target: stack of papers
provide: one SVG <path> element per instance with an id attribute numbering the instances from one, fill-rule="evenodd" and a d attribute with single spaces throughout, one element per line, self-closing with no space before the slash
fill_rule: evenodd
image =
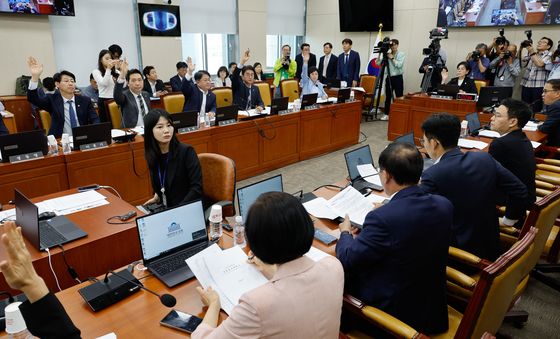
<path id="1" fill-rule="evenodd" d="M 269 115 L 270 113 L 270 107 L 265 107 L 261 112 L 257 112 L 257 110 L 256 109 L 244 110 L 240 110 L 238 111 L 238 115 L 242 116 L 251 117 L 262 115 Z"/>
<path id="2" fill-rule="evenodd" d="M 335 97 L 329 97 L 326 99 L 318 98 L 317 101 L 318 104 L 322 104 L 328 102 L 336 103 L 338 99 Z"/>
<path id="3" fill-rule="evenodd" d="M 210 286 L 219 294 L 222 308 L 228 315 L 239 302 L 240 297 L 244 294 L 267 283 L 268 279 L 257 269 L 255 265 L 248 263 L 246 255 L 241 248 L 236 246 L 222 251 L 217 244 L 216 243 L 186 260 L 187 264 L 194 274 L 202 287 L 206 289 Z M 320 260 L 329 255 L 315 248 L 311 247 L 310 251 L 305 255 L 315 261 Z"/>
<path id="4" fill-rule="evenodd" d="M 540 124 L 533 121 L 528 121 L 526 125 L 524 126 L 522 130 L 525 131 L 537 131 L 537 129 L 539 125 Z"/>
<path id="5" fill-rule="evenodd" d="M 481 141 L 466 139 L 462 139 L 462 138 L 458 140 L 458 146 L 464 148 L 470 149 L 475 148 L 481 150 L 482 150 L 488 146 L 488 143 L 486 143 Z"/>
<path id="6" fill-rule="evenodd" d="M 357 165 L 357 169 L 361 177 L 368 182 L 378 186 L 382 188 L 382 185 L 378 172 L 373 166 L 373 164 L 360 164 L 362 165 Z"/>
<path id="7" fill-rule="evenodd" d="M 369 200 L 351 186 L 349 186 L 343 190 L 329 200 L 319 197 L 303 204 L 308 213 L 318 218 L 324 218 L 332 220 L 340 217 L 344 218 L 345 214 L 348 214 L 351 222 L 359 225 L 363 225 L 366 216 L 374 207 L 371 200 Z"/>
<path id="8" fill-rule="evenodd" d="M 498 132 L 490 130 L 481 129 L 480 131 L 479 129 L 479 133 L 478 135 L 483 137 L 494 138 L 499 138 L 500 136 L 500 134 Z"/>
<path id="9" fill-rule="evenodd" d="M 535 141 L 531 141 L 531 143 L 534 149 L 538 148 L 541 144 L 541 143 Z"/>

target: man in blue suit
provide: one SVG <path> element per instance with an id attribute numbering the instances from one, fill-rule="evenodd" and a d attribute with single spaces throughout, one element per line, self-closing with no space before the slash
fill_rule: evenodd
<path id="1" fill-rule="evenodd" d="M 542 125 L 538 127 L 539 131 L 547 134 L 547 145 L 556 147 L 560 146 L 560 79 L 551 79 L 546 82 L 542 94 L 543 102 L 546 107 L 547 119 Z"/>
<path id="2" fill-rule="evenodd" d="M 453 218 L 453 206 L 446 198 L 425 193 L 417 186 L 423 167 L 423 159 L 416 147 L 406 143 L 391 143 L 379 156 L 380 177 L 385 193 L 390 196 L 390 201 L 368 213 L 361 232 L 357 236 L 352 236 L 350 223 L 347 216 L 344 222 L 339 225 L 341 234 L 336 247 L 336 254 L 343 266 L 346 274 L 345 283 L 348 292 L 368 304 L 381 309 L 426 334 L 440 333 L 448 329 L 448 315 L 446 299 L 446 267 L 450 235 Z"/>
<path id="3" fill-rule="evenodd" d="M 232 87 L 234 104 L 238 106 L 239 110 L 244 110 L 255 109 L 259 112 L 264 109 L 264 105 L 259 89 L 254 85 L 254 68 L 249 65 L 244 66 L 248 61 L 250 57 L 249 50 L 246 50 L 243 55 L 237 68 L 235 69 L 230 77 L 232 81 Z"/>
<path id="4" fill-rule="evenodd" d="M 178 92 L 182 91 L 182 85 L 184 84 L 182 83 L 186 81 L 185 75 L 186 76 L 188 70 L 188 66 L 185 62 L 181 61 L 176 64 L 177 71 L 177 75 L 174 76 L 170 78 L 170 82 L 172 90 L 172 92 Z"/>
<path id="5" fill-rule="evenodd" d="M 524 214 L 527 207 L 528 195 L 526 186 L 513 174 L 485 152 L 462 152 L 457 146 L 460 133 L 460 121 L 456 116 L 445 113 L 433 115 L 424 121 L 422 125 L 423 133 L 423 144 L 430 157 L 435 160 L 435 164 L 423 173 L 420 187 L 427 192 L 441 195 L 452 201 L 454 208 L 454 216 L 451 240 L 451 245 L 462 249 L 489 260 L 494 260 L 500 255 L 499 238 L 499 224 L 496 206 L 501 197 L 505 197 L 506 207 L 506 213 L 501 223 L 508 226 L 513 226 Z"/>
<path id="6" fill-rule="evenodd" d="M 188 69 L 185 80 L 182 86 L 182 91 L 185 98 L 185 103 L 182 111 L 196 111 L 200 112 L 202 118 L 206 113 L 215 114 L 216 108 L 216 97 L 214 93 L 210 91 L 212 83 L 211 82 L 210 75 L 207 71 L 203 70 L 196 72 L 194 76 L 195 84 L 192 81 L 192 76 L 195 66 L 192 62 L 190 56 L 187 60 Z"/>
<path id="7" fill-rule="evenodd" d="M 352 40 L 346 37 L 342 42 L 343 52 L 338 57 L 337 74 L 337 78 L 342 81 L 346 81 L 348 87 L 357 87 L 360 77 L 360 58 L 359 53 L 352 50 Z"/>
<path id="8" fill-rule="evenodd" d="M 85 125 L 99 123 L 99 117 L 94 109 L 90 98 L 74 94 L 76 87 L 74 74 L 67 71 L 62 71 L 56 74 L 55 83 L 59 91 L 53 94 L 47 94 L 44 96 L 39 96 L 37 89 L 39 78 L 43 70 L 43 65 L 38 63 L 35 58 L 29 57 L 27 63 L 32 77 L 30 81 L 27 96 L 29 102 L 38 107 L 49 112 L 51 116 L 51 126 L 48 134 L 53 135 L 58 139 L 64 132 L 72 136 L 72 128 Z"/>

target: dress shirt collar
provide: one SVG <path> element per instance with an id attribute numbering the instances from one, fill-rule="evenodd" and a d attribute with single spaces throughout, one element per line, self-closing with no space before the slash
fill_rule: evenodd
<path id="1" fill-rule="evenodd" d="M 208 93 L 208 91 L 206 91 L 206 92 L 201 89 L 201 88 L 197 86 L 198 90 L 201 92 L 202 92 L 203 95 L 207 95 Z"/>
<path id="2" fill-rule="evenodd" d="M 283 264 L 279 265 L 276 272 L 270 281 L 273 282 L 280 280 L 287 277 L 299 274 L 310 269 L 314 266 L 315 262 L 311 259 L 306 256 L 301 257 L 293 260 Z"/>
<path id="3" fill-rule="evenodd" d="M 63 100 L 64 105 L 65 104 L 69 101 L 71 100 L 75 103 L 76 103 L 75 98 L 75 96 L 74 96 L 70 99 L 66 99 L 66 98 L 62 96 Z"/>

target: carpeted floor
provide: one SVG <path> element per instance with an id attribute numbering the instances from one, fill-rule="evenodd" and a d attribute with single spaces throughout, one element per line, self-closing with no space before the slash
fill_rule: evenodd
<path id="1" fill-rule="evenodd" d="M 383 148 L 388 144 L 387 137 L 387 122 L 374 121 L 372 122 L 362 122 L 361 129 L 363 134 L 360 138 L 361 144 L 281 168 L 262 175 L 257 176 L 238 182 L 236 187 L 241 187 L 267 178 L 277 174 L 282 174 L 285 192 L 295 193 L 300 190 L 307 192 L 312 190 L 321 185 L 336 182 L 344 178 L 348 175 L 344 159 L 344 152 L 369 143 L 375 162 Z M 529 312 L 529 320 L 524 327 L 520 329 L 510 324 L 503 324 L 499 332 L 503 335 L 515 338 L 560 338 L 560 332 L 557 327 L 560 323 L 560 293 L 531 278 L 527 290 L 514 308 L 516 310 L 525 310 Z"/>

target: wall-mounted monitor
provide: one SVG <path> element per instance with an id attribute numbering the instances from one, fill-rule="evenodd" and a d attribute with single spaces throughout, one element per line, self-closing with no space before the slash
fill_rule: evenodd
<path id="1" fill-rule="evenodd" d="M 437 17 L 437 27 L 470 27 L 531 25 L 551 25 L 560 24 L 560 0 L 504 0 L 500 1 L 478 0 L 467 1 L 445 0 L 439 0 L 439 5 Z"/>
<path id="2" fill-rule="evenodd" d="M 393 31 L 393 0 L 378 0 L 374 1 L 370 0 L 339 0 L 339 9 L 340 31 L 343 32 L 371 32 L 379 30 L 379 23 L 383 24 L 383 31 Z"/>
<path id="3" fill-rule="evenodd" d="M 181 36 L 180 13 L 180 6 L 161 5 L 138 3 L 138 10 L 141 36 L 164 36 L 179 37 Z"/>
<path id="4" fill-rule="evenodd" d="M 26 14 L 37 15 L 46 15 L 69 16 L 75 16 L 74 7 L 74 0 L 0 0 L 0 13 Z"/>

